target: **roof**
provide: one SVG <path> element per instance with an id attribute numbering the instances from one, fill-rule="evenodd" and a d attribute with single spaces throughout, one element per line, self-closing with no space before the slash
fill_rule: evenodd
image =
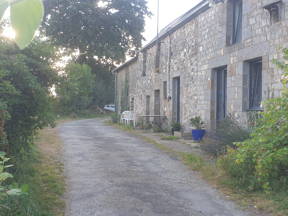
<path id="1" fill-rule="evenodd" d="M 136 57 L 134 57 L 131 59 L 127 61 L 123 64 L 113 70 L 112 73 L 115 73 L 119 71 L 125 67 L 135 62 L 135 60 L 136 62 L 138 58 L 138 54 Z"/>
<path id="2" fill-rule="evenodd" d="M 210 1 L 208 0 L 202 0 L 202 1 L 190 10 L 172 22 L 163 29 L 160 32 L 157 37 L 156 37 L 152 40 L 139 51 L 142 51 L 148 49 L 153 46 L 157 41 L 165 38 L 192 20 L 196 17 L 210 8 Z M 120 66 L 113 70 L 113 72 L 117 72 L 127 66 L 131 64 L 138 59 L 138 56 L 131 59 Z"/>
<path id="3" fill-rule="evenodd" d="M 190 10 L 178 18 L 173 21 L 169 24 L 163 29 L 160 32 L 156 37 L 141 49 L 141 51 L 145 50 L 153 46 L 157 41 L 165 38 L 192 20 L 196 17 L 210 8 L 210 4 L 209 0 L 202 0 L 202 1 Z"/>

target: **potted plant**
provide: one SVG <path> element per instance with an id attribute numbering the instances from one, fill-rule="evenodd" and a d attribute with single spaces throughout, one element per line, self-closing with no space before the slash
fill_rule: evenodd
<path id="1" fill-rule="evenodd" d="M 190 121 L 193 128 L 192 131 L 192 137 L 194 141 L 201 141 L 203 138 L 206 132 L 206 130 L 204 128 L 204 124 L 205 124 L 202 120 L 200 116 L 197 116 L 193 118 L 192 117 Z"/>

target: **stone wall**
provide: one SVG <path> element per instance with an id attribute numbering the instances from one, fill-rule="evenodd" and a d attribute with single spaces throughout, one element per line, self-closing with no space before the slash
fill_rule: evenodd
<path id="1" fill-rule="evenodd" d="M 282 57 L 282 48 L 288 48 L 288 0 L 283 0 L 283 12 L 281 21 L 272 25 L 270 22 L 270 14 L 262 7 L 277 0 L 243 0 L 242 42 L 229 46 L 226 44 L 227 21 L 227 0 L 219 3 L 212 3 L 210 8 L 165 37 L 161 39 L 160 67 L 158 72 L 155 67 L 155 60 L 157 45 L 149 46 L 140 52 L 137 61 L 128 65 L 117 72 L 118 86 L 118 93 L 123 85 L 124 74 L 129 74 L 129 98 L 134 97 L 135 103 L 135 113 L 139 116 L 145 114 L 147 94 L 151 97 L 150 109 L 152 114 L 154 110 L 154 90 L 160 90 L 161 94 L 161 115 L 166 115 L 171 122 L 172 120 L 172 100 L 163 98 L 163 82 L 167 80 L 168 88 L 168 96 L 172 96 L 172 79 L 179 76 L 181 80 L 181 123 L 186 129 L 189 128 L 189 122 L 191 117 L 199 115 L 205 120 L 208 128 L 211 128 L 213 123 L 215 110 L 212 103 L 213 91 L 212 73 L 213 69 L 219 67 L 227 65 L 227 113 L 231 113 L 245 124 L 247 115 L 246 109 L 243 105 L 245 98 L 245 84 L 243 80 L 246 60 L 262 57 L 263 66 L 263 100 L 280 95 L 281 85 L 281 72 L 275 66 L 272 61 L 274 59 Z M 143 52 L 147 52 L 147 67 L 146 76 L 142 76 L 143 60 Z"/>

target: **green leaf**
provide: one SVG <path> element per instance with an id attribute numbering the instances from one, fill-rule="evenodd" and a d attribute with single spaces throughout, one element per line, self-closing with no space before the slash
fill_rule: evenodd
<path id="1" fill-rule="evenodd" d="M 13 177 L 10 173 L 4 172 L 0 174 L 0 182 L 2 182 L 8 179 L 9 178 L 13 178 Z"/>
<path id="2" fill-rule="evenodd" d="M 27 184 L 25 184 L 21 186 L 21 191 L 24 193 L 28 193 L 29 191 L 29 185 Z"/>
<path id="3" fill-rule="evenodd" d="M 5 157 L 6 153 L 1 151 L 0 152 L 0 157 Z"/>
<path id="4" fill-rule="evenodd" d="M 9 5 L 8 1 L 6 0 L 0 0 L 0 20 L 1 20 L 5 12 Z"/>
<path id="5" fill-rule="evenodd" d="M 12 26 L 16 33 L 16 36 L 15 40 L 20 49 L 23 49 L 29 45 L 35 34 L 35 32 L 39 26 L 43 18 L 44 14 L 44 7 L 42 1 L 43 0 L 24 0 L 19 2 L 18 2 L 11 5 L 11 22 Z"/>

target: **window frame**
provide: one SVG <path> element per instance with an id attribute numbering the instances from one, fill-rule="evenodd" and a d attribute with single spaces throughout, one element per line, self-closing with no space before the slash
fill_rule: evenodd
<path id="1" fill-rule="evenodd" d="M 248 111 L 252 111 L 263 110 L 262 106 L 261 105 L 263 97 L 263 92 L 262 94 L 263 86 L 263 62 L 262 57 L 254 59 L 248 61 L 249 66 L 248 83 L 248 99 L 249 97 L 248 106 Z M 258 68 L 256 64 L 258 64 L 261 63 L 260 65 L 260 69 Z M 254 90 L 254 93 L 251 92 L 253 88 L 257 90 Z M 256 98 L 256 100 L 258 101 L 253 100 L 255 99 L 255 97 L 259 97 L 258 99 Z M 256 67 L 256 69 L 253 70 L 253 67 Z M 260 103 L 259 104 L 259 105 L 256 104 Z M 257 82 L 256 84 L 254 83 Z M 254 72 L 254 76 L 253 74 Z M 256 72 L 256 76 L 255 74 Z M 252 79 L 253 77 L 253 81 Z M 256 77 L 256 81 L 255 79 Z"/>
<path id="2" fill-rule="evenodd" d="M 227 25 L 226 40 L 226 44 L 229 46 L 239 43 L 242 41 L 242 35 L 243 29 L 242 31 L 243 19 L 243 0 L 229 0 L 227 3 Z M 237 15 L 237 11 L 238 13 L 238 18 Z"/>
<path id="3" fill-rule="evenodd" d="M 264 9 L 268 11 L 269 13 L 270 19 L 270 23 L 271 25 L 281 22 L 282 18 L 282 8 L 283 4 L 282 0 L 278 1 L 272 3 L 265 6 L 264 5 Z M 275 18 L 272 13 L 273 11 L 272 12 L 273 7 L 277 7 L 278 12 L 278 16 L 276 20 L 275 19 Z"/>

